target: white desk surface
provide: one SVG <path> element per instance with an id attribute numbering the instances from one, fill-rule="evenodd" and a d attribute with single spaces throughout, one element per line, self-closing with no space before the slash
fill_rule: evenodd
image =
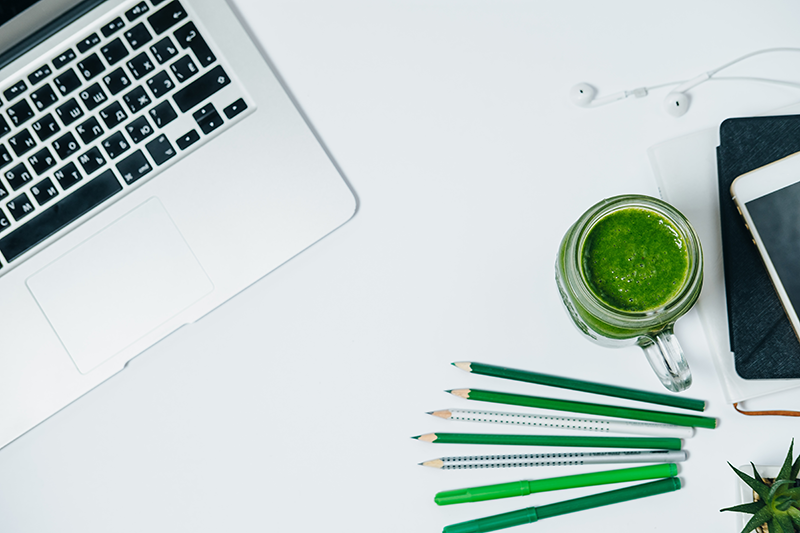
<path id="1" fill-rule="evenodd" d="M 566 94 L 573 83 L 589 81 L 603 94 L 666 81 L 687 79 L 761 47 L 798 46 L 799 3 L 788 0 L 541 2 L 493 0 L 232 1 L 355 190 L 361 207 L 350 222 L 201 321 L 181 330 L 134 360 L 130 367 L 0 452 L 0 531 L 13 533 L 329 531 L 436 532 L 447 524 L 600 491 L 592 488 L 439 509 L 432 499 L 437 490 L 574 473 L 605 467 L 443 472 L 417 466 L 418 462 L 446 455 L 524 452 L 517 448 L 431 445 L 408 437 L 434 431 L 490 432 L 493 427 L 436 420 L 424 412 L 444 408 L 492 408 L 446 395 L 443 389 L 474 387 L 595 400 L 599 398 L 467 374 L 449 365 L 452 361 L 473 360 L 657 391 L 662 388 L 637 348 L 608 350 L 582 339 L 562 311 L 553 279 L 554 256 L 563 233 L 586 208 L 602 198 L 623 193 L 657 194 L 646 150 L 652 144 L 721 123 L 726 117 L 751 115 L 800 100 L 798 89 L 737 81 L 705 83 L 693 90 L 690 113 L 677 120 L 661 111 L 665 91 L 590 110 L 573 107 Z M 797 419 L 743 417 L 724 401 L 697 316 L 689 314 L 677 327 L 696 380 L 687 396 L 709 400 L 708 414 L 721 420 L 718 430 L 701 430 L 684 444 L 691 457 L 681 467 L 682 491 L 556 518 L 515 531 L 739 531 L 735 515 L 717 510 L 735 503 L 739 482 L 727 465 L 780 463 L 798 426 Z M 747 61 L 729 72 L 799 81 L 800 54 L 777 54 Z M 568 451 L 536 447 L 526 452 Z"/>

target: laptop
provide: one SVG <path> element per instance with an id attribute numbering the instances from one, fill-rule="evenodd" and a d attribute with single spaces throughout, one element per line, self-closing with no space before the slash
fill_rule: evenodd
<path id="1" fill-rule="evenodd" d="M 1 0 L 0 17 L 0 307 L 0 448 L 12 441 L 124 368 L 128 361 L 181 326 L 192 323 L 350 219 L 357 208 L 354 195 L 224 0 Z"/>

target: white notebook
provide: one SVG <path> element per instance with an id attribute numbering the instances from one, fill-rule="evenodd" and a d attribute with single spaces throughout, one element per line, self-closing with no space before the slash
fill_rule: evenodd
<path id="1" fill-rule="evenodd" d="M 718 184 L 716 161 L 716 148 L 719 143 L 719 128 L 711 128 L 654 145 L 647 150 L 662 198 L 678 208 L 690 220 L 700 237 L 704 253 L 704 287 L 697 304 L 697 309 L 721 383 L 724 395 L 728 402 L 735 403 L 768 395 L 800 386 L 800 379 L 762 380 L 745 380 L 736 373 L 733 354 L 730 350 L 720 227 Z M 800 113 L 800 103 L 767 114 L 771 115 Z"/>

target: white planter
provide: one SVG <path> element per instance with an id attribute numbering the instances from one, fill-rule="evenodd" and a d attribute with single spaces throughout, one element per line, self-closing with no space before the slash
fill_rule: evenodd
<path id="1" fill-rule="evenodd" d="M 739 503 L 750 503 L 754 501 L 753 494 L 753 490 L 740 479 L 737 476 L 739 499 Z M 775 478 L 780 471 L 781 466 L 762 466 L 756 465 L 756 468 L 761 476 L 766 479 Z M 741 531 L 753 515 L 745 513 L 736 513 L 739 517 L 739 527 L 736 531 Z M 752 466 L 748 464 L 737 468 L 752 477 Z M 763 529 L 757 528 L 753 531 L 757 533 L 762 533 Z"/>

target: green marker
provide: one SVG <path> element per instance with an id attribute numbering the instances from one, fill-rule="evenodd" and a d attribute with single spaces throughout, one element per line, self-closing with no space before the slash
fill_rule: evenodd
<path id="1" fill-rule="evenodd" d="M 615 490 L 538 507 L 533 507 L 450 525 L 444 527 L 443 533 L 486 533 L 501 529 L 535 522 L 542 519 L 621 502 L 673 491 L 680 489 L 681 485 L 680 480 L 675 477 L 669 478 Z"/>
<path id="2" fill-rule="evenodd" d="M 446 505 L 473 502 L 528 495 L 534 493 L 623 482 L 665 478 L 677 475 L 677 465 L 673 463 L 628 468 L 534 480 L 527 480 L 439 492 L 434 499 L 438 505 Z"/>

